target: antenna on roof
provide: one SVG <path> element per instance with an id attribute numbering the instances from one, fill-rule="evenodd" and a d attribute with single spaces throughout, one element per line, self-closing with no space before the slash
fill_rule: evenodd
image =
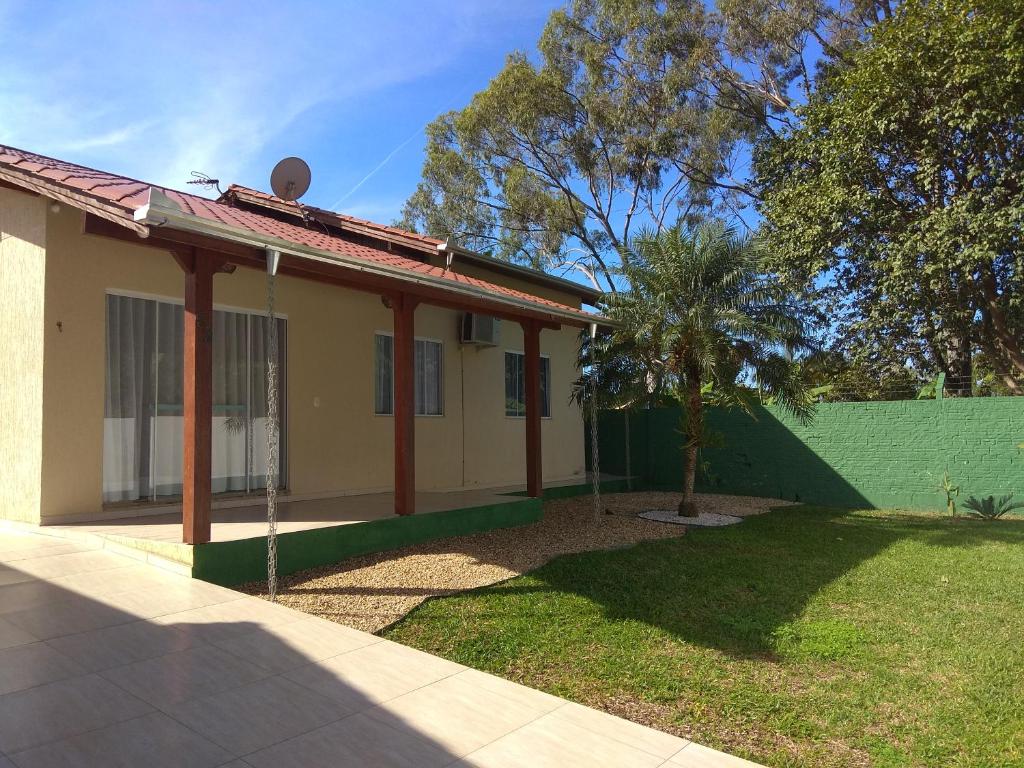
<path id="1" fill-rule="evenodd" d="M 304 195 L 310 186 L 311 178 L 311 172 L 309 167 L 300 157 L 287 157 L 278 162 L 271 173 L 271 187 L 275 196 L 288 202 L 294 202 Z"/>
<path id="2" fill-rule="evenodd" d="M 203 186 L 203 187 L 211 189 L 216 189 L 219 194 L 224 195 L 219 185 L 219 179 L 213 178 L 203 172 L 197 171 L 192 171 L 191 174 L 193 179 L 186 182 L 186 184 Z"/>

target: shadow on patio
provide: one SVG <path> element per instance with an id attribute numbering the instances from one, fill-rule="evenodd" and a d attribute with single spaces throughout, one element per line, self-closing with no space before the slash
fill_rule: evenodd
<path id="1" fill-rule="evenodd" d="M 221 766 L 243 755 L 250 766 L 443 765 L 538 716 L 538 711 L 494 694 L 473 713 L 458 677 L 464 668 L 420 652 L 208 584 L 179 577 L 110 554 L 57 539 L 0 533 L 0 766 L 6 756 L 21 768 L 57 765 L 100 766 Z M 429 721 L 444 736 L 439 741 L 398 714 L 403 707 L 445 711 L 459 723 L 457 728 Z M 495 707 L 515 713 L 516 722 L 484 714 Z M 388 709 L 377 704 L 403 696 Z"/>

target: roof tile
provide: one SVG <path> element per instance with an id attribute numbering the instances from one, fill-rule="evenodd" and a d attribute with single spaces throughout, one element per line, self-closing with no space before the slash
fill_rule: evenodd
<path id="1" fill-rule="evenodd" d="M 486 292 L 534 304 L 539 308 L 548 308 L 589 318 L 594 316 L 555 301 L 427 264 L 376 248 L 345 240 L 316 229 L 307 228 L 195 195 L 153 185 L 189 213 L 203 219 L 246 229 L 255 234 L 282 239 L 297 244 L 458 284 L 468 285 Z M 130 220 L 136 209 L 144 205 L 149 185 L 141 181 L 80 166 L 0 144 L 0 169 L 13 169 L 18 173 L 29 173 L 41 181 L 91 196 L 99 202 L 123 210 L 125 219 Z M 380 230 L 417 238 L 429 243 L 440 243 L 436 239 L 330 211 L 323 212 Z M 230 188 L 272 201 L 285 202 L 267 194 L 235 185 Z"/>

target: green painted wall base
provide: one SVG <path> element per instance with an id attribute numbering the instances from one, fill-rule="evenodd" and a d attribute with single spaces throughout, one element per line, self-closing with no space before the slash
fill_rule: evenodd
<path id="1" fill-rule="evenodd" d="M 500 504 L 420 514 L 278 534 L 278 574 L 285 575 L 307 569 L 336 563 L 349 557 L 385 551 L 430 540 L 528 524 L 543 518 L 542 499 L 524 498 Z M 267 541 L 264 537 L 196 545 L 193 549 L 192 577 L 225 586 L 231 586 L 266 578 Z"/>

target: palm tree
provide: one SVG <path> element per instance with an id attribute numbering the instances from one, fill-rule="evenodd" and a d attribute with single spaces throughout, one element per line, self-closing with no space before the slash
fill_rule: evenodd
<path id="1" fill-rule="evenodd" d="M 744 408 L 749 414 L 757 393 L 762 392 L 803 420 L 812 417 L 814 407 L 798 368 L 792 361 L 793 351 L 809 346 L 798 303 L 761 271 L 760 245 L 717 220 L 688 228 L 680 225 L 657 232 L 643 231 L 630 243 L 630 259 L 624 259 L 622 273 L 629 280 L 630 290 L 604 296 L 610 316 L 619 323 L 614 340 L 632 347 L 639 359 L 656 362 L 675 385 L 673 391 L 682 408 L 687 439 L 684 452 L 683 495 L 678 514 L 695 517 L 698 513 L 693 496 L 699 448 L 706 443 L 704 412 L 705 401 Z"/>

